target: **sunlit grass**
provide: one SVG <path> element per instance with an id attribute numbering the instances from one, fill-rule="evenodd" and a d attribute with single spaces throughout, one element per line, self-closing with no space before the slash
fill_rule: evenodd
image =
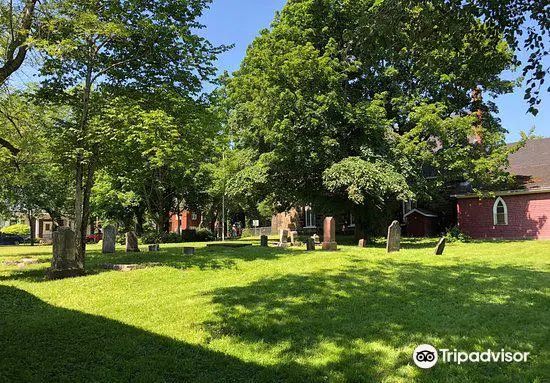
<path id="1" fill-rule="evenodd" d="M 52 247 L 0 247 L 0 261 L 36 256 L 42 263 L 21 268 L 0 265 L 0 336 L 2 340 L 0 381 L 127 381 L 139 377 L 144 381 L 293 381 L 476 382 L 485 381 L 544 382 L 550 375 L 550 242 L 519 242 L 448 244 L 444 256 L 433 255 L 436 240 L 405 240 L 401 252 L 387 256 L 382 240 L 365 249 L 344 245 L 339 252 L 306 252 L 302 249 L 264 249 L 257 246 L 238 249 L 208 248 L 198 243 L 195 256 L 183 256 L 182 245 L 163 245 L 160 253 L 125 254 L 120 246 L 116 255 L 101 255 L 99 244 L 88 247 L 88 277 L 50 282 L 42 280 Z M 412 362 L 412 350 L 421 342 L 468 351 L 503 348 L 532 352 L 528 364 L 439 364 L 430 371 L 419 370 Z M 154 263 L 162 266 L 127 272 L 103 271 L 102 263 Z M 245 240 L 258 243 L 257 238 Z"/>

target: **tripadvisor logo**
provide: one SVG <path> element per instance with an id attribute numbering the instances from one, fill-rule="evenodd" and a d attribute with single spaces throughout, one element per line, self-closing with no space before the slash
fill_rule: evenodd
<path id="1" fill-rule="evenodd" d="M 502 362 L 506 363 L 517 362 L 527 362 L 529 352 L 512 352 L 502 349 L 496 352 L 489 349 L 482 352 L 465 352 L 456 350 L 442 349 L 437 350 L 433 345 L 423 344 L 415 348 L 413 355 L 413 360 L 416 365 L 421 368 L 426 369 L 432 368 L 439 360 L 439 353 L 443 362 L 460 364 L 464 363 L 491 362 Z"/>

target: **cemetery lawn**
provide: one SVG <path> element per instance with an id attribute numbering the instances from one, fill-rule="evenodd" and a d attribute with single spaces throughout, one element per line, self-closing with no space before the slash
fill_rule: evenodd
<path id="1" fill-rule="evenodd" d="M 432 256 L 436 240 L 405 240 L 401 253 L 386 255 L 382 241 L 366 249 L 343 245 L 340 251 L 307 253 L 303 250 L 252 247 L 239 249 L 207 248 L 200 243 L 194 256 L 182 256 L 181 245 L 163 245 L 160 253 L 125 254 L 101 255 L 99 245 L 89 246 L 87 262 L 89 276 L 59 281 L 43 281 L 44 269 L 49 266 L 51 247 L 0 247 L 0 382 L 75 382 L 228 382 L 547 382 L 550 377 L 550 241 L 448 244 L 443 257 Z M 531 352 L 527 363 L 469 363 L 459 365 L 439 362 L 432 370 L 421 370 L 412 363 L 413 348 L 422 343 L 465 351 L 505 350 Z M 152 266 L 156 261 L 162 265 L 128 272 L 101 270 L 102 263 L 138 263 Z M 38 264 L 5 266 L 4 261 L 37 258 Z"/>

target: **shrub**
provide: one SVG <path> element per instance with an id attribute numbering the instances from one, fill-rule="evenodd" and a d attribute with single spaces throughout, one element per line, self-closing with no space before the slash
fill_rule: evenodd
<path id="1" fill-rule="evenodd" d="M 0 230 L 1 233 L 9 235 L 13 235 L 26 236 L 30 235 L 30 228 L 28 225 L 22 224 L 16 224 L 14 225 L 8 226 Z"/>
<path id="2" fill-rule="evenodd" d="M 195 235 L 196 241 L 201 242 L 206 242 L 215 240 L 215 236 L 212 231 L 206 228 L 200 228 L 196 230 Z"/>
<path id="3" fill-rule="evenodd" d="M 465 243 L 470 241 L 472 237 L 470 237 L 461 231 L 459 227 L 455 225 L 447 231 L 446 236 L 445 236 L 448 242 L 463 242 Z"/>
<path id="4" fill-rule="evenodd" d="M 183 242 L 183 238 L 181 234 L 175 233 L 166 233 L 168 234 L 163 234 L 161 239 L 162 243 L 181 243 Z"/>
<path id="5" fill-rule="evenodd" d="M 242 230 L 241 237 L 244 238 L 248 238 L 253 236 L 253 234 L 252 229 L 248 228 L 246 228 Z"/>

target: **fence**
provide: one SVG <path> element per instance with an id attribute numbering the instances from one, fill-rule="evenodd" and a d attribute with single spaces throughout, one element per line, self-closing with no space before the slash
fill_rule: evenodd
<path id="1" fill-rule="evenodd" d="M 273 232 L 273 228 L 271 227 L 257 227 L 255 228 L 249 228 L 250 231 L 253 237 L 254 236 L 268 235 L 273 235 L 278 234 Z"/>

